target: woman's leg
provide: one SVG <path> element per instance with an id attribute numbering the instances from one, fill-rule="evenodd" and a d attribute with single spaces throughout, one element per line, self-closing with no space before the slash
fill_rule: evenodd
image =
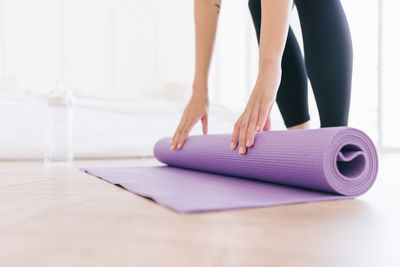
<path id="1" fill-rule="evenodd" d="M 348 24 L 340 0 L 295 0 L 301 24 L 305 54 L 305 59 L 308 76 L 310 80 L 316 100 L 320 117 L 321 127 L 340 126 L 347 126 L 348 120 L 351 91 L 352 67 L 352 44 Z"/>
<path id="2" fill-rule="evenodd" d="M 307 91 L 307 77 L 303 59 L 300 48 L 292 29 L 289 29 L 288 35 L 282 59 L 282 71 L 281 82 L 277 93 L 277 97 L 276 101 L 285 123 L 286 127 L 290 129 L 293 127 L 302 128 L 306 128 L 309 126 L 306 122 L 310 119 L 309 117 Z M 249 0 L 249 7 L 256 31 L 258 43 L 260 39 L 261 15 L 261 0 Z"/>
<path id="3" fill-rule="evenodd" d="M 290 127 L 286 128 L 289 130 L 300 129 L 307 129 L 311 128 L 311 126 L 310 121 L 308 121 L 303 123 Z"/>

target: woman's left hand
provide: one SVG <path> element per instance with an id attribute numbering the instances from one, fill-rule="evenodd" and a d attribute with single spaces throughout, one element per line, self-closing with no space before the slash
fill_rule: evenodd
<path id="1" fill-rule="evenodd" d="M 248 148 L 252 147 L 254 144 L 255 132 L 263 130 L 269 130 L 270 126 L 270 120 L 269 120 L 271 109 L 276 98 L 276 93 L 280 82 L 281 72 L 280 67 L 270 67 L 266 72 L 260 71 L 258 77 L 256 84 L 249 99 L 246 107 L 244 111 L 236 122 L 234 128 L 231 140 L 231 149 L 235 150 L 239 142 L 239 154 L 245 154 Z"/>

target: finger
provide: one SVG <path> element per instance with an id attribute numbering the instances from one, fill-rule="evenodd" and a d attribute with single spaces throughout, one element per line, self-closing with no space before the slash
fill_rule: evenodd
<path id="1" fill-rule="evenodd" d="M 261 131 L 261 129 L 263 129 L 266 120 L 269 107 L 268 103 L 261 103 L 260 109 L 259 110 L 257 126 L 257 131 Z"/>
<path id="2" fill-rule="evenodd" d="M 239 126 L 240 122 L 240 118 L 239 118 L 234 125 L 233 133 L 232 134 L 231 139 L 231 143 L 230 147 L 232 150 L 236 149 L 239 137 L 239 131 L 240 127 Z"/>
<path id="3" fill-rule="evenodd" d="M 274 104 L 271 104 L 268 110 L 267 114 L 267 118 L 263 128 L 264 131 L 269 131 L 271 128 L 271 113 L 273 105 Z"/>
<path id="4" fill-rule="evenodd" d="M 189 132 L 187 129 L 183 129 L 180 133 L 180 136 L 178 138 L 177 145 L 177 149 L 181 149 L 183 146 L 188 135 L 188 131 Z"/>
<path id="5" fill-rule="evenodd" d="M 207 134 L 208 130 L 208 115 L 206 114 L 202 117 L 201 121 L 202 119 L 202 122 L 203 134 Z"/>
<path id="6" fill-rule="evenodd" d="M 257 125 L 259 110 L 260 106 L 259 104 L 255 104 L 257 105 L 253 108 L 249 122 L 247 130 L 246 145 L 247 148 L 251 147 L 254 145 L 254 141 L 256 129 L 256 125 Z"/>
<path id="7" fill-rule="evenodd" d="M 250 116 L 249 112 L 246 112 L 246 114 L 242 121 L 241 122 L 239 132 L 239 154 L 243 155 L 244 154 L 246 153 L 246 146 L 247 130 L 250 117 Z"/>
<path id="8" fill-rule="evenodd" d="M 189 123 L 187 122 L 184 124 L 183 124 L 179 132 L 179 136 L 177 138 L 177 143 L 176 147 L 177 149 L 181 149 L 182 148 L 185 141 L 191 128 Z"/>
<path id="9" fill-rule="evenodd" d="M 173 151 L 176 149 L 177 141 L 177 139 L 179 135 L 179 130 L 180 128 L 179 125 L 173 136 L 170 142 L 170 150 Z"/>
<path id="10" fill-rule="evenodd" d="M 197 118 L 196 120 L 192 120 L 188 121 L 184 124 L 183 125 L 180 132 L 180 135 L 177 140 L 177 149 L 181 149 L 183 146 L 189 133 L 195 124 L 198 120 Z"/>
<path id="11" fill-rule="evenodd" d="M 177 138 L 179 126 L 178 127 L 175 132 L 172 138 L 171 137 L 170 146 L 170 150 L 173 151 L 175 150 L 176 146 L 176 139 L 177 141 L 176 137 Z"/>
<path id="12" fill-rule="evenodd" d="M 271 121 L 270 114 L 272 113 L 268 113 L 268 114 L 265 124 L 263 128 L 263 131 L 267 131 L 271 130 Z"/>
<path id="13" fill-rule="evenodd" d="M 174 134 L 174 135 L 171 140 L 170 145 L 170 150 L 173 151 L 176 149 L 178 143 L 178 139 L 179 139 L 182 127 L 185 123 L 186 123 L 184 119 L 182 118 Z"/>
<path id="14" fill-rule="evenodd" d="M 180 124 L 179 124 L 172 137 L 169 144 L 172 146 L 173 143 L 175 139 L 175 137 L 177 133 L 178 127 L 179 129 Z"/>

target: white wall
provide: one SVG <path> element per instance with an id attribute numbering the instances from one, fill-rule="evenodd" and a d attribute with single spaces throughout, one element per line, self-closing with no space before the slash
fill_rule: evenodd
<path id="1" fill-rule="evenodd" d="M 383 0 L 382 35 L 382 115 L 382 145 L 388 147 L 395 147 L 400 148 L 400 141 L 399 137 L 400 133 L 400 106 L 399 102 L 400 98 L 400 85 L 399 72 L 400 54 L 400 37 L 399 32 L 400 18 L 398 13 L 400 9 L 400 3 L 396 0 Z"/>
<path id="2" fill-rule="evenodd" d="M 184 101 L 189 97 L 193 75 L 194 50 L 193 0 L 150 1 L 143 0 L 0 0 L 0 75 L 0 95 L 44 95 L 54 84 L 55 80 L 64 78 L 66 85 L 76 90 L 77 94 L 96 97 L 131 98 L 140 96 L 161 97 L 171 100 Z M 219 27 L 210 80 L 210 90 L 212 101 L 239 111 L 244 106 L 257 74 L 257 43 L 246 1 L 240 0 L 225 0 L 222 4 Z M 362 9 L 358 1 L 342 0 L 343 4 L 348 16 L 354 44 L 354 67 L 353 90 L 350 118 L 350 125 L 367 130 L 370 135 L 376 137 L 377 83 L 377 0 L 367 0 L 362 2 Z M 311 115 L 315 126 L 318 126 L 318 116 L 312 94 L 310 89 Z M 297 16 L 293 14 L 293 26 L 301 44 L 301 39 Z M 273 115 L 276 120 L 281 120 L 276 107 Z"/>
<path id="3" fill-rule="evenodd" d="M 352 88 L 351 105 L 349 121 L 349 125 L 366 131 L 373 140 L 377 140 L 378 136 L 377 123 L 377 111 L 378 67 L 378 0 L 370 0 L 362 1 L 361 5 L 359 1 L 341 0 L 347 15 L 351 32 L 353 44 L 353 77 Z"/>
<path id="4" fill-rule="evenodd" d="M 36 1 L 24 0 L 1 0 L 0 36 L 1 63 L 0 68 L 1 80 L 0 95 L 43 94 L 54 85 L 55 80 L 65 78 L 65 85 L 76 89 L 79 94 L 100 97 L 111 97 L 122 98 L 143 95 L 160 95 L 164 84 L 189 82 L 191 78 L 193 34 L 191 23 L 192 6 L 184 1 L 169 1 L 168 5 L 162 1 L 154 1 L 138 0 L 134 1 L 90 0 L 40 0 Z"/>

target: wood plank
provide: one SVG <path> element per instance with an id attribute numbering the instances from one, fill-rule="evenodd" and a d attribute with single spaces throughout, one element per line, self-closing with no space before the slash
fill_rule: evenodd
<path id="1" fill-rule="evenodd" d="M 153 160 L 107 160 L 77 161 L 75 166 L 68 167 L 44 168 L 41 162 L 30 161 L 0 162 L 0 258 L 3 266 L 178 266 L 389 266 L 399 266 L 398 251 L 400 247 L 400 196 L 398 192 L 399 155 L 381 156 L 381 169 L 374 189 L 360 199 L 302 204 L 221 212 L 182 215 L 77 170 L 77 166 L 147 166 L 158 164 Z"/>

